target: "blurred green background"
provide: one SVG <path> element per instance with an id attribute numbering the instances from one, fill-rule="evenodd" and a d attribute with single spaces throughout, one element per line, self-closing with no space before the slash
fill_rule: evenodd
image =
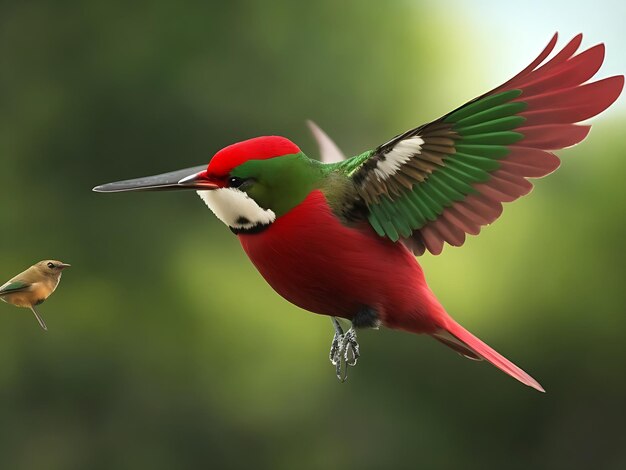
<path id="1" fill-rule="evenodd" d="M 0 7 L 0 150 L 1 160 L 0 279 L 7 279 L 39 259 L 54 257 L 72 263 L 55 295 L 41 308 L 50 330 L 43 334 L 29 312 L 0 304 L 0 469 L 169 469 L 222 468 L 315 469 L 319 468 L 626 469 L 626 280 L 624 246 L 626 187 L 625 98 L 599 119 L 587 141 L 564 152 L 561 170 L 538 183 L 531 196 L 508 207 L 500 220 L 460 248 L 447 248 L 442 256 L 421 258 L 432 288 L 461 323 L 535 376 L 549 392 L 542 396 L 486 364 L 467 361 L 429 339 L 387 330 L 361 332 L 362 360 L 345 384 L 339 384 L 326 357 L 333 330 L 327 318 L 306 313 L 276 296 L 248 262 L 237 241 L 193 193 L 101 195 L 89 191 L 96 184 L 201 164 L 225 144 L 268 133 L 289 136 L 311 155 L 318 153 L 303 120 L 314 118 L 348 154 L 361 153 L 405 129 L 433 119 L 509 78 L 533 59 L 557 29 L 563 42 L 580 30 L 589 32 L 584 45 L 607 41 L 607 74 L 625 72 L 625 7 L 615 2 L 528 4 L 447 1 L 334 2 L 269 2 L 67 1 L 1 2 Z"/>

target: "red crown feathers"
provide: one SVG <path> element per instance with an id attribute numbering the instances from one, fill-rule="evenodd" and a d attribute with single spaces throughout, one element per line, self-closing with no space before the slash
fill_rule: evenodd
<path id="1" fill-rule="evenodd" d="M 250 139 L 230 145 L 217 152 L 211 160 L 207 168 L 207 175 L 214 178 L 221 178 L 226 176 L 235 168 L 249 160 L 262 160 L 286 155 L 300 153 L 300 148 L 288 139 L 280 136 L 264 136 Z"/>

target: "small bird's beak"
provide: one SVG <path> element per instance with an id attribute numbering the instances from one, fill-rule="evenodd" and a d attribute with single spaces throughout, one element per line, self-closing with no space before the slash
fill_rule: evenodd
<path id="1" fill-rule="evenodd" d="M 58 266 L 62 269 L 64 269 L 72 266 L 70 265 L 72 264 L 62 263 Z"/>
<path id="2" fill-rule="evenodd" d="M 215 189 L 219 187 L 208 179 L 206 172 L 206 165 L 198 166 L 157 175 L 121 181 L 100 185 L 93 188 L 93 191 L 105 193 L 110 192 L 143 191 L 186 190 L 206 190 Z"/>

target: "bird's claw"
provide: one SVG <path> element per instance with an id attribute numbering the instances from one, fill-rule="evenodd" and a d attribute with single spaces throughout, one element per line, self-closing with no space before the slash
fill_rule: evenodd
<path id="1" fill-rule="evenodd" d="M 332 342 L 329 356 L 331 364 L 335 366 L 337 378 L 343 383 L 347 378 L 347 370 L 348 366 L 355 366 L 360 355 L 355 328 L 350 328 L 344 335 L 342 331 L 337 331 L 334 336 Z"/>
<path id="2" fill-rule="evenodd" d="M 337 365 L 341 358 L 341 345 L 344 335 L 335 332 L 331 345 L 329 356 L 330 362 L 331 360 L 332 365 Z"/>
<path id="3" fill-rule="evenodd" d="M 350 328 L 346 333 L 343 338 L 344 350 L 344 360 L 348 366 L 355 366 L 360 356 L 359 347 L 357 340 L 356 332 L 354 328 Z"/>

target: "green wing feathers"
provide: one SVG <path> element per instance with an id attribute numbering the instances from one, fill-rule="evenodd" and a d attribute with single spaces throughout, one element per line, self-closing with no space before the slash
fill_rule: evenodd
<path id="1" fill-rule="evenodd" d="M 556 34 L 547 47 L 529 67 L 503 85 L 472 101 L 434 122 L 412 129 L 371 151 L 342 163 L 343 169 L 352 179 L 363 202 L 367 208 L 369 222 L 378 234 L 394 241 L 402 240 L 418 255 L 426 250 L 439 255 L 445 243 L 456 246 L 463 245 L 467 234 L 478 234 L 482 226 L 492 223 L 502 213 L 502 203 L 512 201 L 529 192 L 533 187 L 527 179 L 544 176 L 558 168 L 559 160 L 551 151 L 568 147 L 583 141 L 591 126 L 574 124 L 598 114 L 612 104 L 623 90 L 624 76 L 616 76 L 584 85 L 598 70 L 604 59 L 604 45 L 597 45 L 575 56 L 583 36 L 578 35 L 550 60 L 543 63 L 556 44 Z"/>
<path id="2" fill-rule="evenodd" d="M 26 282 L 18 281 L 10 281 L 0 287 L 0 296 L 4 295 L 18 292 L 28 288 L 31 284 Z"/>

